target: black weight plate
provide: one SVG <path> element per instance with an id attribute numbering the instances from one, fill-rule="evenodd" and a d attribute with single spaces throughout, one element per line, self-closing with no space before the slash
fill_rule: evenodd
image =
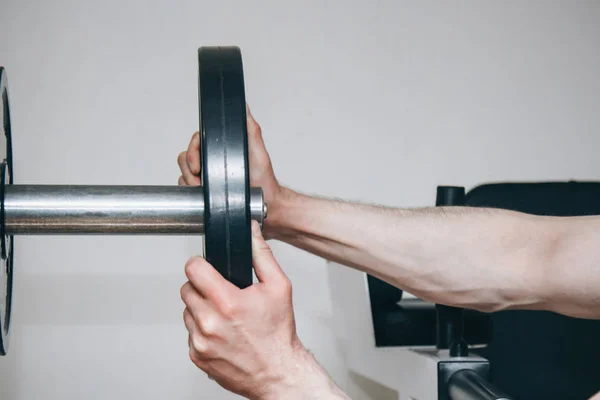
<path id="1" fill-rule="evenodd" d="M 8 350 L 9 340 L 12 297 L 13 271 L 13 260 L 14 248 L 12 236 L 5 236 L 4 231 L 4 186 L 8 184 L 13 184 L 13 173 L 12 150 L 11 132 L 10 111 L 8 93 L 7 76 L 3 67 L 0 67 L 0 93 L 1 97 L 0 118 L 1 129 L 0 136 L 0 150 L 3 154 L 0 155 L 0 198 L 1 202 L 0 211 L 0 236 L 1 246 L 0 269 L 0 355 L 6 355 Z"/>
<path id="2" fill-rule="evenodd" d="M 252 262 L 250 196 L 246 107 L 242 57 L 239 47 L 202 47 L 198 50 L 199 68 L 199 94 L 201 153 L 202 166 L 201 177 L 204 190 L 205 211 L 204 258 L 227 279 L 240 288 L 244 288 L 252 284 Z"/>

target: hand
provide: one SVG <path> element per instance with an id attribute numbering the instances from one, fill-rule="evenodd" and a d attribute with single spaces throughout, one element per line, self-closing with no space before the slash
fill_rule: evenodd
<path id="1" fill-rule="evenodd" d="M 250 185 L 253 187 L 262 187 L 265 201 L 268 205 L 269 211 L 269 215 L 275 215 L 280 201 L 286 191 L 282 187 L 278 182 L 275 176 L 270 158 L 263 140 L 261 127 L 254 119 L 248 106 L 246 107 L 250 172 Z M 182 186 L 197 186 L 201 184 L 199 175 L 201 163 L 200 156 L 200 142 L 199 131 L 193 134 L 187 150 L 179 154 L 178 159 L 178 163 L 182 174 L 179 178 L 178 184 Z M 270 222 L 274 218 L 267 218 L 263 229 L 267 238 L 270 228 Z"/>
<path id="2" fill-rule="evenodd" d="M 209 264 L 202 258 L 191 258 L 184 269 L 189 280 L 181 289 L 181 297 L 186 306 L 184 313 L 185 325 L 189 333 L 189 354 L 192 362 L 227 390 L 251 399 L 282 398 L 282 391 L 294 385 L 292 381 L 299 376 L 294 370 L 306 356 L 306 352 L 297 335 L 293 309 L 291 283 L 272 255 L 269 247 L 262 237 L 258 223 L 252 222 L 254 268 L 259 282 L 242 290 L 225 279 Z"/>

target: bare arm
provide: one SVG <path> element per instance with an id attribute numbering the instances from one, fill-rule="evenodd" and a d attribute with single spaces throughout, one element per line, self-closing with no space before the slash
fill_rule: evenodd
<path id="1" fill-rule="evenodd" d="M 267 238 L 278 239 L 325 258 L 365 271 L 426 300 L 487 311 L 516 308 L 549 310 L 577 317 L 600 318 L 600 217 L 548 218 L 501 210 L 450 207 L 452 208 L 396 209 L 306 196 L 282 187 L 277 180 L 262 135 L 261 127 L 247 110 L 251 186 L 262 187 L 270 211 L 263 230 Z M 195 133 L 186 152 L 181 153 L 178 160 L 182 173 L 179 184 L 200 185 L 199 135 Z"/>
<path id="2" fill-rule="evenodd" d="M 539 217 L 501 210 L 466 208 L 395 209 L 306 196 L 282 187 L 275 177 L 262 137 L 261 128 L 247 111 L 251 186 L 262 186 L 270 213 L 264 225 L 264 237 L 283 241 L 312 253 L 374 275 L 392 284 L 430 301 L 488 311 L 515 308 L 544 309 L 579 317 L 600 318 L 600 217 L 562 218 Z M 263 296 L 252 301 L 240 296 L 238 304 L 250 306 L 233 320 L 246 316 L 247 320 L 229 322 L 217 331 L 232 340 L 216 340 L 220 346 L 191 346 L 193 360 L 214 378 L 218 370 L 232 371 L 228 367 L 247 361 L 256 368 L 261 368 L 257 356 L 282 353 L 278 348 L 280 341 L 258 329 L 254 339 L 245 341 L 230 333 L 247 334 L 257 320 L 259 328 L 271 326 L 260 312 L 269 310 L 276 316 L 292 315 L 291 302 Z M 260 383 L 261 376 L 269 378 L 271 374 L 255 373 L 250 369 L 235 367 L 236 371 L 247 374 L 238 380 L 228 371 L 220 382 L 250 385 L 259 381 L 252 398 L 267 400 L 271 398 L 347 398 L 310 354 L 301 347 L 288 343 L 281 348 L 293 351 L 283 358 L 286 365 L 268 360 L 263 365 L 276 365 L 273 376 L 283 378 Z M 188 148 L 177 157 L 182 174 L 179 180 L 180 185 L 200 185 L 199 135 L 195 133 Z M 192 338 L 199 335 L 196 325 L 206 318 L 211 321 L 215 314 L 204 309 L 194 323 L 188 316 L 186 324 Z M 201 361 L 206 350 L 217 351 L 228 363 L 204 365 Z M 280 270 L 273 258 L 264 264 L 255 259 L 257 273 L 271 265 L 273 270 Z M 256 289 L 288 287 L 291 291 L 291 285 L 275 281 L 273 285 L 255 285 Z M 281 337 L 295 337 L 289 327 Z M 290 305 L 286 311 L 277 308 L 283 304 Z M 195 296 L 185 297 L 190 305 Z M 204 275 L 197 283 L 208 281 Z M 269 305 L 262 308 L 253 304 Z M 590 400 L 600 400 L 599 395 Z"/>
<path id="3" fill-rule="evenodd" d="M 297 334 L 293 305 L 291 283 L 274 257 L 257 224 L 253 222 L 252 233 L 253 266 L 258 282 L 242 290 L 235 286 L 220 274 L 203 257 L 193 257 L 186 263 L 185 272 L 188 281 L 181 287 L 181 297 L 185 305 L 183 318 L 188 334 L 189 356 L 192 362 L 225 389 L 251 400 L 298 400 L 305 399 L 350 400 L 304 346 Z"/>
<path id="4" fill-rule="evenodd" d="M 282 194 L 270 214 L 269 236 L 315 254 L 371 274 L 428 301 L 476 309 L 487 312 L 505 309 L 544 309 L 583 318 L 600 318 L 600 217 L 556 218 L 534 216 L 505 210 L 455 207 L 448 208 L 398 209 L 310 197 L 282 188 Z"/>

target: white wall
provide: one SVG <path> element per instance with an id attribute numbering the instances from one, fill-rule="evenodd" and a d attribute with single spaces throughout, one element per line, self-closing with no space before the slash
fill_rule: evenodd
<path id="1" fill-rule="evenodd" d="M 11 96 L 17 180 L 22 183 L 175 184 L 178 176 L 176 158 L 197 126 L 196 50 L 200 45 L 235 44 L 243 49 L 248 100 L 263 129 L 280 181 L 305 192 L 401 206 L 432 205 L 437 184 L 473 185 L 494 180 L 600 179 L 600 44 L 600 3 L 593 1 L 466 2 L 342 1 L 53 1 L 1 1 L 0 6 L 0 65 L 7 67 Z M 186 336 L 181 319 L 180 285 L 184 282 L 183 265 L 188 256 L 201 253 L 199 238 L 52 238 L 18 238 L 14 323 L 10 356 L 0 359 L 0 398 L 14 400 L 49 399 L 233 399 L 188 363 Z M 332 332 L 324 261 L 278 243 L 272 245 L 294 283 L 300 337 L 355 399 L 367 398 L 362 383 L 348 378 Z"/>

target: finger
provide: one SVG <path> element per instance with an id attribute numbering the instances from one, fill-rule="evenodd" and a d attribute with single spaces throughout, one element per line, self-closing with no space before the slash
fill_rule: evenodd
<path id="1" fill-rule="evenodd" d="M 251 112 L 248 104 L 246 104 L 246 109 L 247 125 L 248 135 L 252 138 L 258 139 L 262 142 L 262 130 L 260 126 L 256 120 L 254 118 Z"/>
<path id="2" fill-rule="evenodd" d="M 188 348 L 190 360 L 199 368 L 201 369 L 206 368 L 205 365 L 205 361 L 206 359 L 203 354 L 202 354 L 195 349 L 194 340 L 192 335 L 188 335 Z M 198 340 L 196 340 L 196 343 L 198 343 Z"/>
<path id="3" fill-rule="evenodd" d="M 201 170 L 200 145 L 200 136 L 198 131 L 192 137 L 188 147 L 186 162 L 191 173 L 197 176 L 200 174 Z"/>
<path id="4" fill-rule="evenodd" d="M 195 176 L 190 170 L 188 164 L 186 160 L 187 157 L 186 152 L 181 152 L 178 157 L 178 164 L 182 173 L 185 182 L 189 185 L 199 185 L 200 181 L 199 177 Z"/>
<path id="5" fill-rule="evenodd" d="M 192 339 L 196 332 L 195 321 L 190 311 L 186 308 L 184 311 L 184 323 L 186 328 L 188 332 L 188 347 L 191 359 L 196 359 L 200 358 L 194 347 L 193 339 Z"/>
<path id="6" fill-rule="evenodd" d="M 186 282 L 181 288 L 181 299 L 185 305 L 187 310 L 191 313 L 193 318 L 197 320 L 199 316 L 204 314 L 208 312 L 210 308 L 206 303 L 206 299 L 203 299 L 202 297 L 190 282 Z"/>
<path id="7" fill-rule="evenodd" d="M 197 363 L 201 363 L 205 360 L 209 358 L 208 355 L 209 351 L 208 341 L 203 337 L 197 333 L 193 333 L 188 335 L 188 350 L 190 358 L 195 364 L 199 366 Z"/>
<path id="8" fill-rule="evenodd" d="M 185 273 L 191 284 L 198 293 L 201 296 L 217 305 L 222 305 L 227 303 L 236 294 L 239 289 L 226 279 L 211 265 L 203 257 L 192 257 L 187 262 L 185 268 Z"/>
<path id="9" fill-rule="evenodd" d="M 251 113 L 248 104 L 247 107 L 247 127 L 249 143 L 249 159 L 250 165 L 263 166 L 270 164 L 270 158 L 265 145 L 262 134 L 262 129 Z"/>
<path id="10" fill-rule="evenodd" d="M 201 334 L 202 336 L 209 337 L 213 336 L 218 330 L 218 326 L 219 324 L 216 313 L 208 302 L 208 301 L 200 297 L 200 295 L 189 284 L 186 288 L 187 283 L 182 290 L 186 292 L 182 297 L 186 297 L 185 303 L 187 307 L 184 311 L 184 321 L 189 333 L 193 335 Z"/>
<path id="11" fill-rule="evenodd" d="M 254 269 L 259 282 L 266 282 L 271 281 L 276 282 L 287 279 L 287 277 L 275 259 L 271 250 L 262 235 L 259 224 L 255 221 L 252 221 L 252 253 Z"/>
<path id="12" fill-rule="evenodd" d="M 194 350 L 193 345 L 190 348 L 189 355 L 190 359 L 195 366 L 207 374 L 207 376 L 210 380 L 210 378 L 208 375 L 210 368 L 210 364 L 201 354 Z"/>
<path id="13" fill-rule="evenodd" d="M 198 329 L 197 330 L 198 326 L 194 317 L 193 312 L 186 308 L 184 311 L 184 321 L 186 328 L 189 332 L 188 339 L 188 346 L 191 352 L 194 352 L 198 358 L 202 358 L 205 351 L 206 353 L 205 343 L 207 343 L 206 338 L 203 337 L 202 329 Z"/>
<path id="14" fill-rule="evenodd" d="M 184 179 L 183 176 L 180 176 L 178 180 L 178 185 L 181 186 L 186 186 L 187 184 Z"/>
<path id="15" fill-rule="evenodd" d="M 193 335 L 195 331 L 195 321 L 191 313 L 187 307 L 184 310 L 183 316 L 184 320 L 184 324 L 186 328 L 189 333 L 188 338 L 188 345 L 191 346 L 191 335 Z"/>
<path id="16" fill-rule="evenodd" d="M 181 291 L 181 298 L 184 303 L 188 309 L 200 309 L 202 306 L 202 301 L 205 300 L 200 293 L 196 290 L 192 284 L 188 281 L 182 286 Z"/>

